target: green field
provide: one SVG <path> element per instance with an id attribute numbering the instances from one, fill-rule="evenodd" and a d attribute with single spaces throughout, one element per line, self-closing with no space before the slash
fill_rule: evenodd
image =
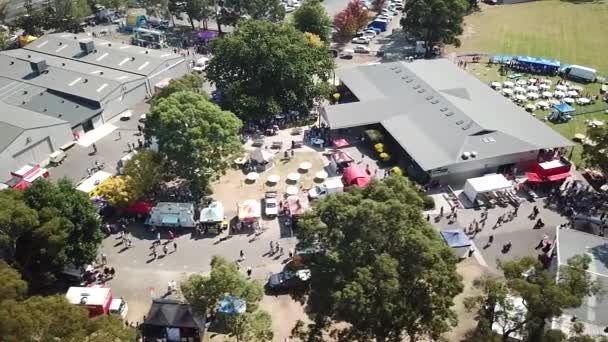
<path id="1" fill-rule="evenodd" d="M 578 64 L 598 69 L 604 75 L 608 75 L 608 1 L 579 1 L 575 2 L 548 0 L 513 5 L 483 6 L 481 11 L 473 13 L 465 18 L 464 34 L 461 38 L 462 46 L 458 48 L 450 48 L 449 51 L 457 54 L 470 53 L 480 53 L 526 55 L 556 59 L 568 64 Z"/>

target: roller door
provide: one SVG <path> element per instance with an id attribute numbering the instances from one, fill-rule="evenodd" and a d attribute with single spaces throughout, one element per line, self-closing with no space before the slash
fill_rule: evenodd
<path id="1" fill-rule="evenodd" d="M 51 145 L 50 140 L 48 137 L 38 142 L 32 144 L 26 148 L 13 155 L 16 165 L 22 166 L 28 164 L 35 164 L 46 160 L 53 151 Z"/>

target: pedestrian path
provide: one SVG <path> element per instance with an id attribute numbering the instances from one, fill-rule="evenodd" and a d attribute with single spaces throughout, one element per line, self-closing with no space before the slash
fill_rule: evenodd
<path id="1" fill-rule="evenodd" d="M 111 123 L 106 123 L 104 125 L 82 135 L 78 140 L 78 145 L 84 147 L 88 147 L 99 140 L 115 131 L 118 127 Z"/>

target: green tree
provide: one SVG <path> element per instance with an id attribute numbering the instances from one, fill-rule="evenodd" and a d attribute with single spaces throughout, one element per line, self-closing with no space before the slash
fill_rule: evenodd
<path id="1" fill-rule="evenodd" d="M 116 11 L 125 9 L 128 7 L 129 1 L 130 0 L 99 0 L 95 2 L 105 7 L 106 8 L 116 10 Z"/>
<path id="2" fill-rule="evenodd" d="M 285 15 L 285 8 L 281 4 L 281 0 L 242 0 L 242 7 L 247 15 L 252 19 L 257 20 L 267 20 L 273 22 L 278 22 L 284 19 Z"/>
<path id="3" fill-rule="evenodd" d="M 464 15 L 468 7 L 468 0 L 412 0 L 406 2 L 403 10 L 405 14 L 401 20 L 401 25 L 405 31 L 410 32 L 419 39 L 425 42 L 427 49 L 427 55 L 432 54 L 432 47 L 436 45 L 453 44 L 458 47 L 461 43 L 457 37 L 463 32 L 462 27 Z"/>
<path id="4" fill-rule="evenodd" d="M 43 28 L 47 28 L 48 23 L 50 22 L 48 12 L 48 6 L 44 8 L 34 8 L 32 4 L 32 0 L 25 0 L 24 5 L 25 13 L 17 18 L 12 24 L 15 27 L 22 29 L 24 32 L 24 34 L 28 34 L 37 36 L 42 35 Z"/>
<path id="5" fill-rule="evenodd" d="M 74 30 L 85 18 L 91 14 L 91 9 L 87 0 L 53 0 L 48 4 L 51 10 L 52 16 L 49 21 L 50 25 L 50 28 L 60 30 Z"/>
<path id="6" fill-rule="evenodd" d="M 291 19 L 294 25 L 299 31 L 312 33 L 320 37 L 323 41 L 327 42 L 330 40 L 332 21 L 325 9 L 321 4 L 319 0 L 308 0 L 294 12 Z"/>
<path id="7" fill-rule="evenodd" d="M 6 263 L 6 262 L 0 259 L 0 302 L 10 299 L 15 301 L 24 297 L 27 291 L 27 284 L 21 277 L 18 271 L 17 271 Z"/>
<path id="8" fill-rule="evenodd" d="M 208 96 L 202 89 L 204 82 L 204 78 L 198 74 L 188 74 L 184 76 L 175 80 L 171 80 L 168 85 L 159 92 L 154 98 L 155 100 L 161 98 L 165 98 L 176 92 L 185 91 L 197 92 L 202 94 Z"/>
<path id="9" fill-rule="evenodd" d="M 0 335 L 6 342 L 29 341 L 89 341 L 93 342 L 110 341 L 132 341 L 135 336 L 133 329 L 128 328 L 118 319 L 114 317 L 101 317 L 89 319 L 87 311 L 82 307 L 69 304 L 63 296 L 54 296 L 44 297 L 34 296 L 22 302 L 11 300 L 3 301 L 0 307 Z"/>
<path id="10" fill-rule="evenodd" d="M 383 9 L 386 2 L 386 0 L 373 0 L 372 3 L 374 10 L 379 12 L 380 11 Z"/>
<path id="11" fill-rule="evenodd" d="M 553 273 L 543 268 L 542 264 L 532 257 L 521 258 L 501 263 L 500 268 L 504 271 L 505 280 L 493 278 L 482 278 L 477 283 L 482 291 L 481 295 L 466 299 L 467 308 L 479 310 L 480 325 L 486 330 L 496 321 L 508 322 L 509 327 L 502 332 L 502 340 L 507 341 L 514 332 L 522 333 L 529 341 L 540 341 L 547 336 L 545 324 L 553 318 L 561 315 L 564 309 L 579 307 L 585 297 L 599 293 L 599 284 L 591 278 L 590 274 L 586 271 L 591 261 L 590 256 L 582 255 L 570 258 L 567 263 L 559 269 L 557 282 Z M 520 297 L 527 312 L 523 313 L 513 312 L 512 297 Z M 551 332 L 552 340 L 560 339 Z M 581 340 L 585 338 L 579 330 Z M 501 310 L 496 309 L 501 306 Z"/>
<path id="12" fill-rule="evenodd" d="M 349 323 L 348 327 L 336 332 L 342 338 L 349 340 L 397 341 L 407 336 L 411 342 L 424 337 L 436 339 L 456 323 L 456 316 L 452 309 L 454 297 L 462 291 L 462 282 L 456 271 L 457 258 L 423 217 L 422 210 L 423 200 L 406 178 L 393 176 L 382 182 L 374 182 L 365 189 L 355 189 L 347 193 L 329 196 L 317 202 L 310 213 L 299 221 L 299 248 L 315 248 L 325 251 L 311 266 L 312 275 L 311 292 L 308 304 L 318 326 L 330 321 Z"/>
<path id="13" fill-rule="evenodd" d="M 191 181 L 194 194 L 198 197 L 202 190 L 206 188 L 210 181 L 224 172 L 230 165 L 235 155 L 241 152 L 241 143 L 239 137 L 239 131 L 242 126 L 241 121 L 231 112 L 221 110 L 218 106 L 208 101 L 206 96 L 191 92 L 178 92 L 154 102 L 146 126 L 146 137 L 155 137 L 158 143 L 159 151 L 168 162 L 168 166 L 175 175 Z"/>
<path id="14" fill-rule="evenodd" d="M 592 143 L 583 143 L 582 157 L 586 165 L 590 167 L 595 167 L 608 174 L 608 156 L 605 152 L 608 147 L 608 130 L 604 127 L 592 127 L 587 130 L 588 141 Z"/>
<path id="15" fill-rule="evenodd" d="M 222 93 L 221 107 L 233 112 L 242 119 L 263 119 L 271 117 L 278 113 L 293 110 L 304 113 L 312 106 L 314 102 L 328 94 L 327 83 L 334 64 L 333 59 L 326 46 L 318 48 L 309 44 L 304 35 L 292 26 L 282 23 L 273 23 L 261 21 L 248 21 L 242 25 L 236 33 L 223 39 L 215 41 L 212 45 L 213 57 L 207 69 L 207 76 Z"/>
<path id="16" fill-rule="evenodd" d="M 7 253 L 8 260 L 16 261 L 17 247 L 19 240 L 28 234 L 39 225 L 38 213 L 34 210 L 28 207 L 23 200 L 23 193 L 16 190 L 9 189 L 0 191 L 0 244 Z"/>
<path id="17" fill-rule="evenodd" d="M 246 313 L 238 315 L 220 315 L 230 335 L 236 336 L 237 341 L 271 341 L 273 336 L 271 328 L 271 319 L 268 313 L 258 310 L 259 302 L 263 296 L 262 286 L 257 282 L 246 279 L 244 275 L 240 273 L 235 263 L 231 263 L 219 256 L 213 256 L 211 263 L 211 271 L 208 277 L 197 274 L 191 275 L 181 286 L 182 293 L 198 314 L 203 315 L 215 310 L 221 301 L 228 295 L 244 300 L 246 304 Z"/>
<path id="18" fill-rule="evenodd" d="M 139 199 L 143 194 L 142 190 L 138 185 L 137 187 L 129 176 L 115 176 L 107 179 L 96 188 L 93 193 L 96 196 L 102 197 L 107 201 L 109 205 L 115 208 L 125 208 Z"/>
<path id="19" fill-rule="evenodd" d="M 125 164 L 124 174 L 131 178 L 130 185 L 137 188 L 139 192 L 143 194 L 148 193 L 157 187 L 162 179 L 164 171 L 164 162 L 160 154 L 151 150 L 141 150 L 130 160 Z"/>

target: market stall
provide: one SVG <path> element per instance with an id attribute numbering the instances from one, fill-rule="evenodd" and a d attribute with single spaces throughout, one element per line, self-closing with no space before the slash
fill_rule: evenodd
<path id="1" fill-rule="evenodd" d="M 151 211 L 149 217 L 145 222 L 145 226 L 162 227 L 191 228 L 196 227 L 197 223 L 194 217 L 194 203 L 164 202 L 159 202 Z"/>
<path id="2" fill-rule="evenodd" d="M 204 230 L 206 233 L 209 228 L 213 228 L 217 230 L 217 233 L 219 233 L 222 227 L 224 219 L 224 207 L 222 203 L 218 201 L 214 201 L 209 204 L 209 206 L 201 210 L 199 221 L 204 226 Z"/>
<path id="3" fill-rule="evenodd" d="M 28 187 L 36 180 L 40 178 L 45 179 L 49 177 L 49 173 L 47 169 L 42 168 L 38 165 L 25 165 L 18 170 L 11 172 L 11 176 L 14 176 L 10 180 L 6 182 L 8 186 L 18 190 L 23 190 Z"/>
<path id="4" fill-rule="evenodd" d="M 256 229 L 259 228 L 259 220 L 261 217 L 261 202 L 258 200 L 249 199 L 242 202 L 238 204 L 237 212 L 238 218 L 239 223 L 236 228 L 237 231 L 241 229 L 250 228 Z"/>
<path id="5" fill-rule="evenodd" d="M 249 157 L 253 165 L 258 172 L 264 171 L 269 169 L 273 166 L 273 162 L 274 154 L 264 149 L 258 148 L 250 153 Z"/>
<path id="6" fill-rule="evenodd" d="M 564 158 L 556 159 L 537 163 L 532 167 L 531 171 L 526 173 L 527 177 L 527 182 L 533 184 L 538 184 L 556 182 L 562 182 L 566 179 L 571 176 L 570 172 L 572 167 L 571 163 Z"/>
<path id="7" fill-rule="evenodd" d="M 507 190 L 512 188 L 512 182 L 508 180 L 501 174 L 489 174 L 481 177 L 474 178 L 468 179 L 465 183 L 463 192 L 470 201 L 474 203 L 479 195 L 494 192 L 500 191 Z"/>
<path id="8" fill-rule="evenodd" d="M 99 185 L 112 176 L 109 172 L 101 171 L 97 171 L 89 177 L 78 184 L 76 188 L 78 190 L 89 194 L 95 190 Z"/>
<path id="9" fill-rule="evenodd" d="M 350 166 L 344 170 L 342 178 L 345 186 L 354 186 L 362 188 L 366 187 L 370 183 L 371 179 L 370 175 L 367 174 L 365 170 L 357 166 Z"/>

